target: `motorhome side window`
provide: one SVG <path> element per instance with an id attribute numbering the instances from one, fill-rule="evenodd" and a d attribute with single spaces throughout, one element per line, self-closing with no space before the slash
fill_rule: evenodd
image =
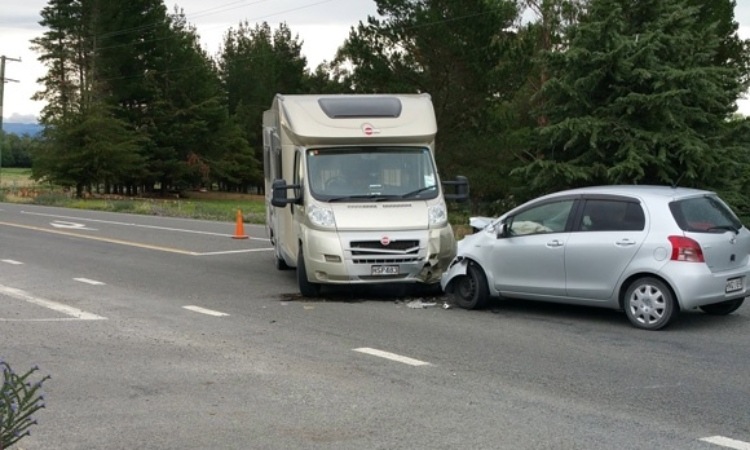
<path id="1" fill-rule="evenodd" d="M 307 180 L 314 198 L 323 201 L 338 201 L 345 199 L 364 201 L 379 201 L 435 198 L 439 193 L 436 175 L 431 152 L 426 147 L 408 147 L 365 146 L 361 147 L 331 148 L 310 149 L 306 154 L 308 171 Z"/>

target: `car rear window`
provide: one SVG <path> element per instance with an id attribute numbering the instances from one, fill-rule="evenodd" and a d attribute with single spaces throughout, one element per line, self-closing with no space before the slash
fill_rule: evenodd
<path id="1" fill-rule="evenodd" d="M 737 231 L 743 226 L 740 221 L 727 205 L 714 196 L 704 196 L 675 201 L 670 204 L 670 209 L 675 220 L 682 230 L 690 232 L 723 232 L 728 230 Z"/>

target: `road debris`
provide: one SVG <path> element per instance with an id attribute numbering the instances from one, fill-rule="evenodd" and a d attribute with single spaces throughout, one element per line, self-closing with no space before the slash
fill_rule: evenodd
<path id="1" fill-rule="evenodd" d="M 425 302 L 420 299 L 416 299 L 418 300 L 412 300 L 405 305 L 409 308 L 414 309 L 422 309 L 432 307 L 434 307 L 438 304 L 435 302 Z"/>

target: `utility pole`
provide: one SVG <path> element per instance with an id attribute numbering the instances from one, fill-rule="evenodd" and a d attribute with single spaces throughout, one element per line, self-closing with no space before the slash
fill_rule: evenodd
<path id="1" fill-rule="evenodd" d="M 20 58 L 10 58 L 3 55 L 0 58 L 0 131 L 2 131 L 3 119 L 4 90 L 5 83 L 10 81 L 14 82 L 18 82 L 18 80 L 8 79 L 5 76 L 5 66 L 6 60 L 18 62 L 22 62 Z M 1 174 L 2 172 L 2 152 L 4 133 L 0 133 L 0 190 L 2 190 Z"/>

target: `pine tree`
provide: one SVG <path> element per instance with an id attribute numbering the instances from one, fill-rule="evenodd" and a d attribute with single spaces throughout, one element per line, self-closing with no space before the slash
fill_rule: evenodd
<path id="1" fill-rule="evenodd" d="M 698 9 L 690 6 L 683 0 L 646 0 L 634 3 L 626 0 L 592 0 L 588 15 L 571 30 L 569 48 L 548 53 L 546 58 L 551 78 L 541 91 L 547 103 L 541 112 L 549 117 L 549 126 L 538 129 L 539 158 L 523 168 L 521 172 L 540 191 L 592 184 L 629 183 L 679 184 L 732 190 L 731 184 L 743 171 L 732 155 L 733 143 L 728 140 L 727 120 L 732 114 L 735 101 L 741 91 L 741 75 L 735 66 L 718 64 L 716 56 L 722 42 L 714 27 L 700 23 Z"/>

